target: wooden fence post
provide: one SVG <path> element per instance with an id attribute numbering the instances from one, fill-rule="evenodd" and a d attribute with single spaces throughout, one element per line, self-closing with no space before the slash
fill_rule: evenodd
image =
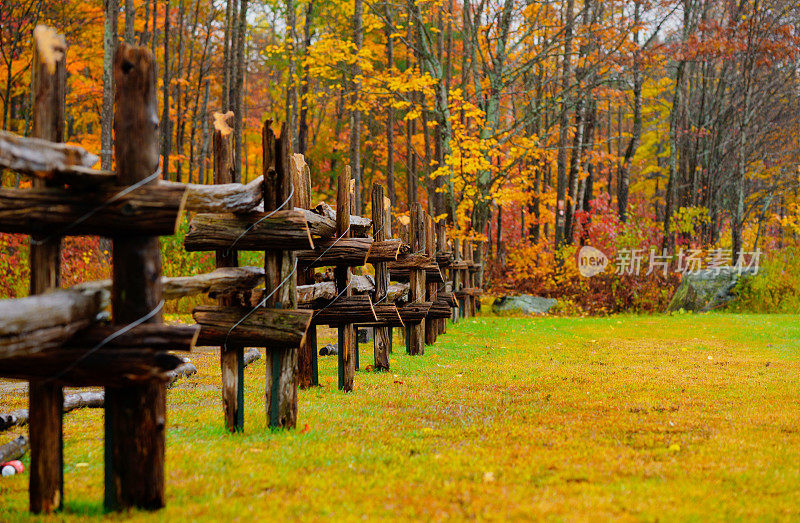
<path id="1" fill-rule="evenodd" d="M 391 206 L 391 200 L 388 198 L 384 198 L 384 234 L 386 238 L 391 238 L 393 234 Z M 388 351 L 391 355 L 393 351 L 393 327 L 387 327 L 388 337 Z M 387 269 L 387 278 L 389 278 L 388 271 Z M 401 332 L 404 329 L 400 329 Z M 373 226 L 373 231 L 375 230 Z"/>
<path id="2" fill-rule="evenodd" d="M 143 384 L 106 388 L 105 411 L 105 505 L 107 509 L 124 509 L 130 507 L 156 509 L 164 506 L 164 474 L 166 403 L 165 383 L 158 381 L 151 381 Z M 132 185 L 149 177 L 157 171 L 159 160 L 159 137 L 156 92 L 156 61 L 150 51 L 143 47 L 133 47 L 121 42 L 116 53 L 114 63 L 115 84 L 114 145 L 118 180 L 121 185 Z M 162 292 L 160 247 L 158 236 L 128 236 L 113 239 L 113 269 L 112 314 L 115 325 L 127 325 L 151 314 L 148 323 L 161 323 Z M 149 183 L 159 183 L 155 178 Z"/>
<path id="3" fill-rule="evenodd" d="M 222 386 L 222 397 L 225 423 L 226 429 L 230 432 L 243 431 L 244 424 L 244 347 L 240 345 L 221 346 L 220 355 Z M 214 113 L 214 129 L 212 138 L 213 150 L 213 175 L 215 184 L 234 183 L 233 147 L 233 134 L 229 122 L 234 115 L 231 111 L 224 114 Z M 238 251 L 233 250 L 216 250 L 216 268 L 227 267 L 238 267 L 239 263 Z M 229 307 L 237 305 L 237 299 L 233 296 L 224 296 L 218 299 L 220 307 Z"/>
<path id="4" fill-rule="evenodd" d="M 32 380 L 29 385 L 29 417 L 30 451 L 31 457 L 29 498 L 30 510 L 35 513 L 48 513 L 61 508 L 63 503 L 63 390 L 60 385 Z M 63 142 L 65 116 L 66 46 L 64 39 L 46 26 L 39 26 L 34 30 L 33 71 L 33 136 L 55 142 Z M 30 248 L 30 294 L 38 294 L 60 286 L 60 261 L 61 237 L 46 239 L 34 236 Z M 41 187 L 47 185 L 39 178 L 34 178 L 33 187 Z"/>
<path id="5" fill-rule="evenodd" d="M 338 388 L 345 391 L 353 391 L 355 367 L 355 355 L 353 346 L 357 344 L 354 324 L 339 324 L 338 329 Z M 350 220 L 350 200 L 351 172 L 348 165 L 344 172 L 339 172 L 337 190 L 336 237 L 348 238 L 353 235 L 349 232 Z M 335 266 L 334 272 L 336 283 L 337 293 L 343 293 L 340 298 L 352 296 L 352 290 L 349 286 L 351 273 L 349 266 Z"/>
<path id="6" fill-rule="evenodd" d="M 318 385 L 318 374 L 316 325 L 312 324 L 308 329 L 299 349 L 297 375 L 298 387 L 305 388 Z M 311 209 L 311 184 L 309 168 L 302 154 L 294 154 L 292 157 L 291 166 L 296 188 L 296 208 Z M 297 285 L 314 284 L 314 268 L 299 271 L 297 278 Z"/>
<path id="7" fill-rule="evenodd" d="M 456 295 L 458 306 L 453 312 L 452 318 L 454 325 L 458 323 L 464 312 L 464 301 L 463 297 L 459 297 L 458 292 L 463 288 L 463 284 L 461 276 L 462 272 L 460 266 L 463 260 L 461 254 L 460 243 L 456 237 L 453 241 L 454 264 L 451 268 L 452 290 Z"/>
<path id="8" fill-rule="evenodd" d="M 384 190 L 382 185 L 374 183 L 372 189 L 372 203 L 373 237 L 375 242 L 387 240 L 386 224 L 386 216 Z M 389 370 L 390 366 L 388 356 L 391 344 L 391 327 L 374 327 L 374 366 L 376 370 Z M 375 263 L 375 304 L 380 303 L 386 299 L 390 279 L 387 263 Z"/>
<path id="9" fill-rule="evenodd" d="M 437 252 L 447 252 L 447 234 L 446 225 L 444 219 L 441 219 L 436 225 L 436 230 Z M 446 333 L 447 327 L 447 318 L 438 319 L 438 333 L 442 334 Z M 438 293 L 447 293 L 446 285 L 446 281 L 438 284 Z"/>
<path id="10" fill-rule="evenodd" d="M 435 263 L 436 257 L 436 242 L 435 229 L 433 217 L 429 214 L 425 212 L 425 249 L 426 255 L 430 257 L 431 261 Z M 432 345 L 436 342 L 438 331 L 439 319 L 429 318 L 425 320 L 425 345 Z M 426 288 L 427 302 L 435 303 L 437 299 L 438 284 L 434 282 L 426 282 Z"/>
<path id="11" fill-rule="evenodd" d="M 297 367 L 298 348 L 267 348 L 269 355 L 265 358 L 266 368 L 265 403 L 269 427 L 293 428 L 296 426 L 297 410 L 297 384 L 296 375 Z M 278 209 L 292 210 L 294 200 L 293 194 L 299 190 L 292 182 L 292 171 L 289 165 L 290 157 L 290 142 L 285 123 L 281 127 L 280 137 L 276 137 L 271 127 L 272 122 L 268 120 L 262 129 L 263 167 L 265 172 L 264 189 L 264 211 L 269 212 Z M 294 251 L 289 250 L 277 251 L 265 251 L 265 288 L 267 293 L 274 293 L 266 300 L 265 307 L 291 309 L 297 309 L 297 297 L 296 286 L 297 278 Z"/>
<path id="12" fill-rule="evenodd" d="M 421 205 L 417 201 L 412 205 L 410 230 L 412 253 L 420 253 L 424 251 L 426 246 L 425 239 L 425 221 Z M 408 330 L 407 345 L 407 352 L 411 355 L 424 355 L 424 345 L 425 319 L 420 323 L 411 325 Z M 425 291 L 426 273 L 423 267 L 422 269 L 412 269 L 410 272 L 410 298 L 412 303 L 419 303 L 425 301 Z"/>

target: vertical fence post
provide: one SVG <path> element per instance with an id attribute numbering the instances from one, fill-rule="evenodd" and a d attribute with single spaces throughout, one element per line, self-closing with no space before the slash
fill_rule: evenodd
<path id="1" fill-rule="evenodd" d="M 265 358 L 266 368 L 265 404 L 269 427 L 293 428 L 296 424 L 297 410 L 297 383 L 296 376 L 298 347 L 278 349 L 267 347 L 269 355 Z M 292 180 L 292 171 L 289 165 L 290 143 L 285 123 L 281 127 L 280 136 L 276 137 L 268 119 L 262 130 L 262 143 L 265 175 L 264 186 L 264 211 L 291 210 L 295 201 L 293 196 L 298 190 Z M 264 306 L 274 308 L 295 309 L 297 305 L 295 254 L 289 250 L 265 252 L 265 289 L 268 294 L 272 293 Z"/>
<path id="2" fill-rule="evenodd" d="M 345 391 L 352 391 L 354 382 L 355 362 L 354 346 L 357 342 L 354 325 L 350 324 L 339 324 L 338 329 L 338 388 Z M 351 238 L 350 225 L 350 184 L 351 172 L 348 165 L 345 170 L 338 175 L 337 194 L 336 237 Z M 342 297 L 352 296 L 352 290 L 349 286 L 351 273 L 349 266 L 335 266 L 334 273 L 336 282 L 337 294 L 342 293 Z"/>
<path id="3" fill-rule="evenodd" d="M 29 501 L 31 511 L 35 513 L 48 513 L 61 508 L 63 501 L 63 390 L 59 384 L 31 381 L 29 387 L 29 416 L 30 451 L 31 455 Z M 33 69 L 33 136 L 55 142 L 63 142 L 65 116 L 66 42 L 52 30 L 39 25 L 34 32 Z M 30 247 L 30 294 L 38 294 L 60 286 L 60 261 L 61 237 L 55 237 L 40 243 L 32 243 Z M 40 178 L 34 178 L 33 187 L 47 186 Z M 42 241 L 43 237 L 35 237 L 31 239 Z"/>
<path id="4" fill-rule="evenodd" d="M 165 383 L 151 380 L 143 384 L 106 387 L 105 406 L 105 505 L 107 509 L 123 509 L 131 507 L 156 509 L 164 506 L 164 476 L 166 401 Z M 159 162 L 157 101 L 156 96 L 156 61 L 150 51 L 143 47 L 133 47 L 121 42 L 116 53 L 114 63 L 115 84 L 114 145 L 118 180 L 121 185 L 129 185 L 142 181 L 156 172 Z M 162 299 L 160 244 L 158 237 L 146 236 L 113 237 L 113 268 L 112 315 L 115 325 L 127 325 L 152 313 L 148 323 L 161 323 L 162 315 L 159 309 Z"/>
<path id="5" fill-rule="evenodd" d="M 373 238 L 375 242 L 383 241 L 387 238 L 386 223 L 386 213 L 384 205 L 384 189 L 382 185 L 374 183 L 372 189 L 372 204 Z M 374 366 L 376 370 L 388 370 L 390 366 L 388 356 L 391 343 L 391 331 L 389 327 L 374 327 Z M 386 262 L 374 264 L 375 272 L 375 303 L 379 303 L 386 299 L 387 295 L 390 277 Z"/>
<path id="6" fill-rule="evenodd" d="M 412 252 L 417 253 L 423 252 L 426 246 L 425 239 L 425 221 L 421 205 L 417 201 L 412 205 L 411 212 L 411 218 L 410 231 Z M 407 347 L 407 352 L 411 355 L 420 355 L 424 354 L 424 345 L 425 319 L 420 323 L 412 325 L 408 328 Z M 424 268 L 420 269 L 412 269 L 410 272 L 410 298 L 412 303 L 425 302 L 425 288 L 426 274 Z"/>
<path id="7" fill-rule="evenodd" d="M 298 363 L 297 376 L 298 386 L 304 389 L 318 384 L 318 373 L 316 357 L 316 325 L 310 325 L 302 341 L 298 354 Z M 293 178 L 296 188 L 296 207 L 307 209 L 311 208 L 310 172 L 307 164 L 302 154 L 293 154 L 291 164 Z M 299 270 L 297 278 L 298 285 L 314 284 L 314 269 Z"/>
<path id="8" fill-rule="evenodd" d="M 430 257 L 432 264 L 436 259 L 436 242 L 434 222 L 433 217 L 429 214 L 425 212 L 425 249 L 426 255 Z M 429 318 L 425 320 L 425 345 L 432 345 L 436 342 L 438 331 L 438 319 Z M 427 276 L 425 276 L 426 280 L 426 289 L 427 301 L 434 303 L 437 299 L 437 294 L 438 284 L 434 282 L 427 282 Z"/>
<path id="9" fill-rule="evenodd" d="M 392 224 L 391 201 L 387 196 L 384 200 L 384 234 L 385 238 L 392 238 L 393 234 Z M 391 355 L 393 351 L 393 327 L 387 327 L 388 337 L 388 351 Z M 387 268 L 387 280 L 391 279 Z M 388 282 L 387 287 L 388 289 Z"/>
<path id="10" fill-rule="evenodd" d="M 453 253 L 455 266 L 451 268 L 452 290 L 456 295 L 458 306 L 453 312 L 452 318 L 454 324 L 457 324 L 459 320 L 463 315 L 464 307 L 464 302 L 463 297 L 459 297 L 458 293 L 462 288 L 461 272 L 460 265 L 462 261 L 460 243 L 457 238 L 454 238 L 452 243 L 453 247 Z"/>
<path id="11" fill-rule="evenodd" d="M 244 427 L 244 346 L 232 344 L 220 348 L 220 357 L 222 384 L 222 397 L 225 423 L 226 429 L 230 432 L 242 431 Z M 234 182 L 233 142 L 233 133 L 229 123 L 230 119 L 235 115 L 231 112 L 225 114 L 215 113 L 214 129 L 212 138 L 213 156 L 213 175 L 215 184 L 226 184 Z M 238 251 L 233 250 L 217 250 L 216 255 L 216 267 L 238 267 L 239 263 Z M 222 296 L 218 301 L 220 306 L 227 307 L 238 305 L 237 299 L 233 296 Z"/>
<path id="12" fill-rule="evenodd" d="M 441 219 L 436 225 L 436 230 L 437 252 L 447 252 L 447 232 L 444 219 Z M 438 334 L 442 334 L 446 333 L 447 323 L 447 318 L 438 319 Z M 446 281 L 444 281 L 438 285 L 438 293 L 446 293 Z"/>
<path id="13" fill-rule="evenodd" d="M 462 257 L 467 266 L 462 271 L 462 283 L 464 289 L 469 289 L 470 285 L 470 276 L 469 267 L 471 263 L 471 251 L 470 242 L 467 240 L 462 240 Z M 471 300 L 469 295 L 464 295 L 463 302 L 463 310 L 462 317 L 467 318 L 471 317 Z"/>

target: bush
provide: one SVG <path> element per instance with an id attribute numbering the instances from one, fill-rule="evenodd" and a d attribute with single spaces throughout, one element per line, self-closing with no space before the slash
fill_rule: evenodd
<path id="1" fill-rule="evenodd" d="M 780 250 L 771 251 L 765 255 L 758 274 L 754 276 L 741 279 L 735 290 L 739 298 L 732 302 L 728 309 L 738 312 L 769 313 L 796 313 L 800 308 L 800 247 L 791 247 Z"/>

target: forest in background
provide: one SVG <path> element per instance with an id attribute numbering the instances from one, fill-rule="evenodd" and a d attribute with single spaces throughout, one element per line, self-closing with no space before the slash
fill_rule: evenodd
<path id="1" fill-rule="evenodd" d="M 265 120 L 287 121 L 293 150 L 308 157 L 317 198 L 331 200 L 337 172 L 351 164 L 356 188 L 356 205 L 366 214 L 371 182 L 385 183 L 397 217 L 415 200 L 426 204 L 430 213 L 447 221 L 454 236 L 485 240 L 486 282 L 500 289 L 517 289 L 544 294 L 605 295 L 605 310 L 658 309 L 676 282 L 674 277 L 627 278 L 622 286 L 613 274 L 582 281 L 567 260 L 581 244 L 595 245 L 611 257 L 620 249 L 729 249 L 734 253 L 761 249 L 771 254 L 796 243 L 799 230 L 800 5 L 790 0 L 459 0 L 422 1 L 306 0 L 262 1 L 238 0 L 13 0 L 0 7 L 0 103 L 3 129 L 27 135 L 31 125 L 30 75 L 32 32 L 37 23 L 52 26 L 67 39 L 67 139 L 101 156 L 102 168 L 113 168 L 110 143 L 113 108 L 111 60 L 117 40 L 151 47 L 159 63 L 163 178 L 210 183 L 210 125 L 213 112 L 234 111 L 237 176 L 244 182 L 261 174 L 261 126 Z M 74 240 L 72 245 L 86 271 L 105 260 L 99 242 Z M 12 259 L 26 250 L 22 239 L 3 234 L 1 270 L 21 271 Z M 25 183 L 11 173 L 3 173 L 3 186 Z"/>

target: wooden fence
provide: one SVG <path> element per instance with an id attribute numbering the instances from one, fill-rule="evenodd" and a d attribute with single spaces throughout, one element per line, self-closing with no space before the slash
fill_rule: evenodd
<path id="1" fill-rule="evenodd" d="M 247 184 L 232 183 L 232 137 L 226 115 L 216 114 L 213 139 L 214 186 L 159 181 L 155 58 L 145 49 L 120 44 L 114 63 L 116 87 L 114 120 L 116 172 L 92 170 L 97 158 L 79 147 L 63 145 L 65 62 L 65 42 L 51 30 L 40 26 L 35 32 L 34 139 L 0 132 L 0 166 L 32 177 L 33 189 L 0 189 L 0 231 L 31 235 L 31 297 L 0 301 L 0 376 L 30 381 L 30 508 L 34 513 L 57 510 L 63 502 L 63 386 L 105 386 L 105 507 L 114 510 L 136 507 L 155 509 L 164 505 L 164 464 L 166 421 L 166 380 L 185 361 L 172 352 L 192 350 L 195 345 L 219 346 L 225 425 L 232 432 L 244 430 L 244 348 L 266 348 L 265 411 L 270 427 L 294 428 L 297 417 L 297 388 L 318 385 L 316 325 L 330 325 L 338 328 L 338 388 L 351 392 L 359 363 L 358 326 L 375 328 L 374 368 L 389 370 L 393 327 L 404 329 L 407 353 L 418 356 L 446 330 L 446 319 L 474 315 L 477 290 L 471 243 L 448 242 L 445 229 L 414 203 L 409 223 L 395 223 L 400 239 L 392 238 L 392 212 L 380 184 L 372 187 L 372 220 L 352 215 L 350 169 L 339 174 L 336 210 L 323 203 L 311 208 L 310 172 L 301 155 L 291 155 L 285 131 L 276 136 L 270 121 L 262 129 L 264 175 Z M 112 239 L 113 278 L 59 290 L 60 237 L 80 234 L 102 235 Z M 215 251 L 217 271 L 179 278 L 162 278 L 158 236 L 173 234 L 183 211 L 194 213 L 184 245 L 187 251 Z M 194 308 L 195 326 L 162 325 L 163 300 L 203 293 L 217 299 L 217 305 Z M 238 251 L 264 251 L 264 267 L 239 267 Z M 374 278 L 353 272 L 368 264 L 374 265 Z M 316 273 L 318 267 L 333 267 L 332 273 Z"/>

